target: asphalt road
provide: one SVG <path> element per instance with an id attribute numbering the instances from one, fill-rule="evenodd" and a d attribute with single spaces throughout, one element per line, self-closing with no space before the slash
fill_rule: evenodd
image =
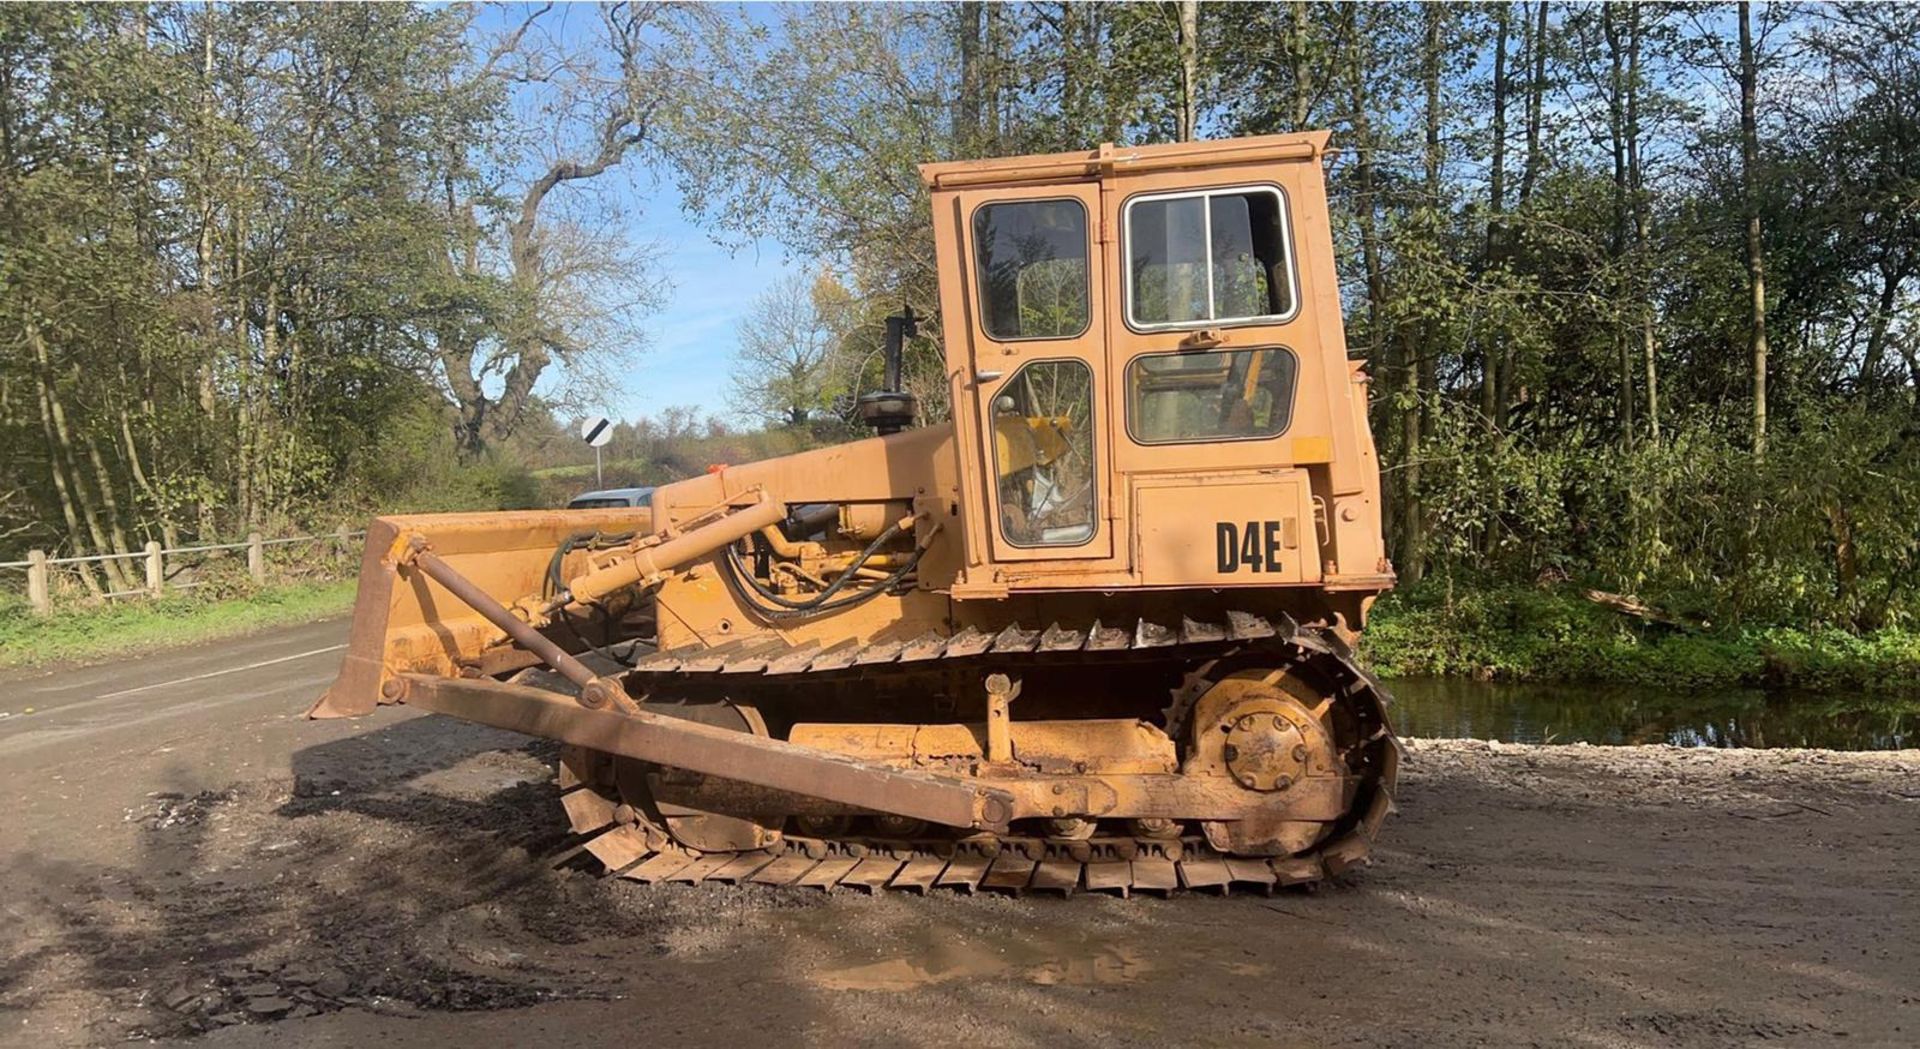
<path id="1" fill-rule="evenodd" d="M 0 672 L 0 757 L 31 751 L 72 734 L 127 728 L 205 710 L 208 703 L 251 702 L 325 685 L 337 667 L 345 644 L 347 621 L 344 617 L 96 665 Z"/>
<path id="2" fill-rule="evenodd" d="M 551 745 L 399 708 L 354 721 L 309 722 L 301 716 L 336 671 L 346 624 L 336 620 L 97 667 L 0 675 L 0 1046 L 97 1045 L 143 1037 L 203 1046 L 528 1044 L 1241 1045 L 1909 1046 L 1920 1042 L 1920 753 L 1738 752 L 1416 743 L 1404 772 L 1400 813 L 1386 824 L 1377 864 L 1313 895 L 1056 900 L 637 885 L 597 876 L 568 837 L 551 779 Z"/>
<path id="3" fill-rule="evenodd" d="M 237 772 L 285 768 L 283 745 L 265 745 L 262 729 L 294 723 L 332 679 L 345 643 L 347 620 L 340 618 L 97 665 L 0 673 L 0 795 L 13 800 L 17 815 L 97 819 L 119 814 L 153 789 L 143 774 L 160 765 L 174 788 L 191 793 L 229 784 Z M 234 765 L 169 760 L 182 746 L 204 743 L 211 730 L 238 746 Z M 100 773 L 114 769 L 140 769 L 140 781 Z M 88 788 L 83 796 L 67 789 L 82 781 Z M 249 739 L 262 741 L 252 754 L 244 744 Z"/>

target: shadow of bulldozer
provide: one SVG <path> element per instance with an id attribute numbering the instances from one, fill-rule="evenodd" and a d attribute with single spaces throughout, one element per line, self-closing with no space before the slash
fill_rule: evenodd
<path id="1" fill-rule="evenodd" d="M 661 915 L 625 916 L 613 886 L 589 874 L 563 817 L 552 780 L 554 745 L 437 716 L 400 717 L 369 732 L 307 747 L 292 756 L 292 777 L 243 782 L 218 792 L 158 794 L 149 810 L 128 815 L 140 824 L 138 854 L 123 866 L 94 866 L 24 853 L 3 872 L 7 884 L 34 887 L 9 901 L 7 948 L 0 950 L 0 1009 L 30 1009 L 54 991 L 98 996 L 89 1039 L 185 1035 L 227 1025 L 303 1016 L 344 1008 L 397 1011 L 511 1008 L 553 999 L 605 997 L 615 985 L 544 956 L 546 949 L 603 936 L 644 937 Z"/>

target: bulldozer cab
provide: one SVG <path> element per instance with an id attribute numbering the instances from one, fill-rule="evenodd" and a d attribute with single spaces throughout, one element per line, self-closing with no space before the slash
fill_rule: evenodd
<path id="1" fill-rule="evenodd" d="M 1372 442 L 1365 428 L 1365 376 L 1347 362 L 1322 174 L 1325 132 L 925 166 L 939 260 L 943 337 L 954 417 L 967 555 L 954 596 L 999 596 L 1014 588 L 1303 584 L 1380 586 L 1388 571 L 1382 559 Z"/>

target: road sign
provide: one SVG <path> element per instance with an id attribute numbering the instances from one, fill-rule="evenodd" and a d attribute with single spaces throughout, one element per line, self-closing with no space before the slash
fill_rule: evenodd
<path id="1" fill-rule="evenodd" d="M 613 425 L 607 417 L 595 415 L 587 418 L 582 422 L 581 431 L 582 438 L 595 450 L 596 487 L 604 487 L 601 453 L 601 448 L 611 441 L 613 433 Z"/>

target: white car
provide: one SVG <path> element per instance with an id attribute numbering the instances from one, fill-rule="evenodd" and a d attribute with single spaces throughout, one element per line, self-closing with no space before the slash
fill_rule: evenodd
<path id="1" fill-rule="evenodd" d="M 650 486 L 589 491 L 576 496 L 566 505 L 570 509 L 589 509 L 627 507 L 649 507 L 654 488 Z"/>

